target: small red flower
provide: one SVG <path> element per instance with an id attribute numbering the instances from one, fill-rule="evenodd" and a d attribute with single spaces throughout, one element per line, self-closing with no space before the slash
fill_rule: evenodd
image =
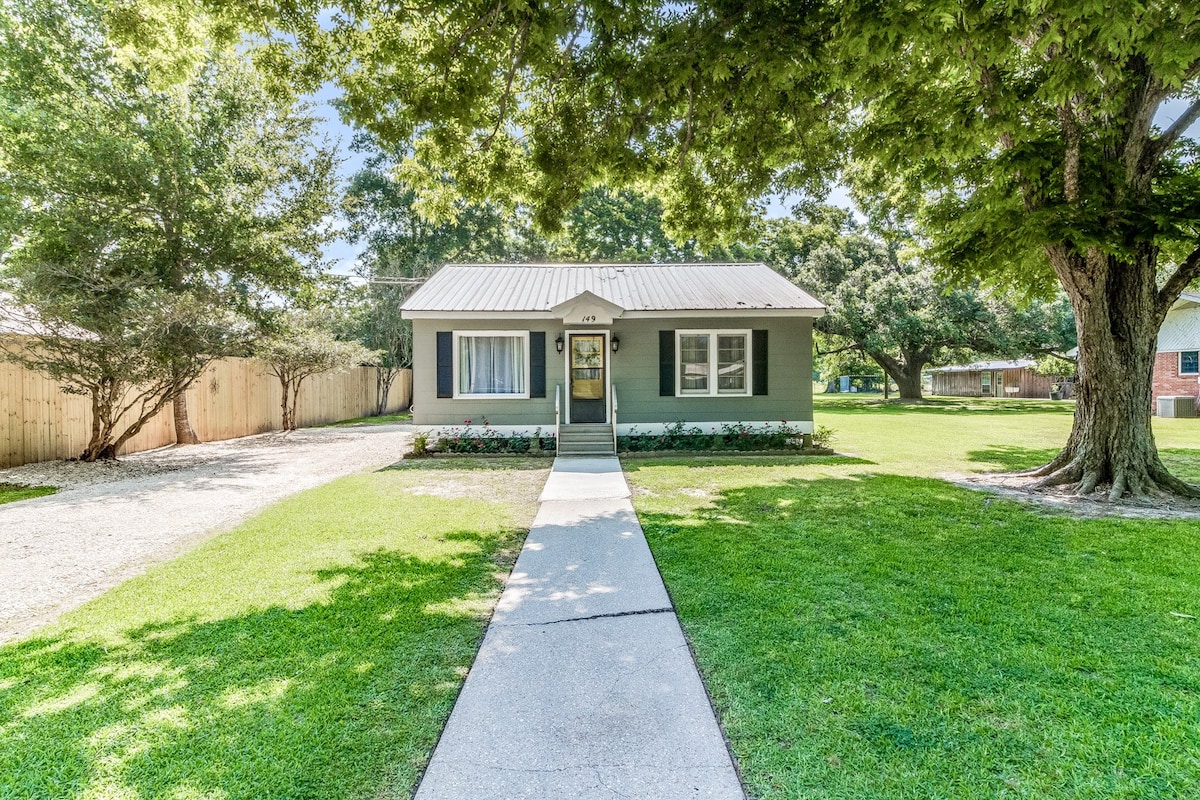
<path id="1" fill-rule="evenodd" d="M 781 419 L 781 424 L 787 425 L 787 421 L 788 420 L 784 419 L 782 421 Z"/>
<path id="2" fill-rule="evenodd" d="M 470 425 L 472 422 L 472 420 L 470 419 L 465 419 L 464 422 L 464 424 Z"/>

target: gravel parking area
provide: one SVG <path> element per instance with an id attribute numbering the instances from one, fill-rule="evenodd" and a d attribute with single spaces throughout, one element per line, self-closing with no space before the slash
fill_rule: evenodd
<path id="1" fill-rule="evenodd" d="M 288 433 L 273 433 L 183 448 L 167 448 L 130 455 L 114 463 L 45 462 L 0 471 L 0 482 L 61 486 L 57 495 L 0 505 L 0 642 L 18 638 L 127 579 L 231 527 L 264 506 L 283 497 L 354 472 L 385 466 L 400 459 L 412 442 L 411 428 L 405 424 L 336 428 L 311 428 Z"/>

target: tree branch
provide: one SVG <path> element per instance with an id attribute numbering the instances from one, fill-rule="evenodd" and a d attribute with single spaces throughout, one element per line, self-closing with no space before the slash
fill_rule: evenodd
<path id="1" fill-rule="evenodd" d="M 819 344 L 816 348 L 816 355 L 818 356 L 831 355 L 853 350 L 862 350 L 861 346 L 853 342 L 852 344 L 839 348 L 833 350 L 821 351 Z"/>
<path id="2" fill-rule="evenodd" d="M 1158 319 L 1161 321 L 1182 292 L 1200 275 L 1200 247 L 1197 247 L 1177 268 L 1164 284 L 1158 294 Z"/>
<path id="3" fill-rule="evenodd" d="M 1153 140 L 1149 156 L 1152 160 L 1150 166 L 1156 167 L 1170 147 L 1196 122 L 1200 119 L 1200 99 L 1196 99 L 1184 112 L 1179 118 L 1158 137 Z"/>
<path id="4" fill-rule="evenodd" d="M 1064 198 L 1069 202 L 1076 202 L 1079 198 L 1081 149 L 1082 138 L 1078 122 L 1073 107 L 1068 103 L 1058 109 L 1058 115 L 1063 131 L 1065 143 L 1064 172 Z"/>

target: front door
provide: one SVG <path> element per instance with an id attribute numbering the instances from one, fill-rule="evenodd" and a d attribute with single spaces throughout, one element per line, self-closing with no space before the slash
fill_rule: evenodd
<path id="1" fill-rule="evenodd" d="M 603 423 L 607 421 L 606 404 L 606 383 L 605 366 L 606 334 L 569 334 L 570 423 Z"/>

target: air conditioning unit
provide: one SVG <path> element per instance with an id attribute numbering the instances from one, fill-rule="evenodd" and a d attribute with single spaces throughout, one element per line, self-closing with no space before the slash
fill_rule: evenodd
<path id="1" fill-rule="evenodd" d="M 1197 418 L 1197 396 L 1159 396 L 1157 400 L 1157 416 L 1167 418 Z"/>

